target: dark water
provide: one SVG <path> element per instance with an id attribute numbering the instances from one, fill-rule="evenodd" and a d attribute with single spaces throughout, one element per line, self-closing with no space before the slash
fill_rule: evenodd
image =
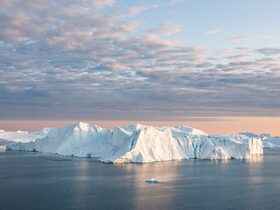
<path id="1" fill-rule="evenodd" d="M 97 163 L 89 159 L 65 158 L 35 153 L 13 152 L 6 152 L 0 153 L 0 210 L 19 209 L 57 209 L 61 210 L 68 209 L 195 209 L 244 209 L 248 210 L 267 209 L 280 209 L 280 151 L 265 151 L 265 156 L 251 161 L 239 161 L 235 160 L 223 161 L 205 161 L 197 160 L 175 161 L 147 164 L 126 164 L 118 165 Z M 148 184 L 143 181 L 151 177 L 157 178 L 162 181 L 158 184 Z"/>

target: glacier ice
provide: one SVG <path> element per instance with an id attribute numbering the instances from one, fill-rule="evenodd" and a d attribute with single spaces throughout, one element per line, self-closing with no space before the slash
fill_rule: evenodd
<path id="1" fill-rule="evenodd" d="M 93 157 L 98 159 L 103 162 L 126 163 L 130 162 L 137 163 L 195 158 L 200 159 L 231 159 L 229 158 L 240 159 L 249 158 L 254 155 L 262 155 L 263 151 L 262 141 L 258 138 L 250 137 L 241 134 L 233 135 L 209 135 L 202 131 L 188 127 L 183 126 L 169 127 L 159 127 L 147 126 L 138 124 L 115 128 L 114 130 L 105 129 L 98 126 L 80 122 L 81 123 L 66 126 L 61 128 L 56 128 L 48 129 L 45 136 L 28 142 L 21 142 L 6 146 L 8 150 L 19 150 L 45 152 L 68 156 L 83 157 Z"/>

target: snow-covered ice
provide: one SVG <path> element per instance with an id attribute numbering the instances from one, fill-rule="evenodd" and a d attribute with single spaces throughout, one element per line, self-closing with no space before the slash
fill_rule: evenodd
<path id="1" fill-rule="evenodd" d="M 249 158 L 254 155 L 263 155 L 263 149 L 262 142 L 259 138 L 249 137 L 241 134 L 233 135 L 209 135 L 202 131 L 188 127 L 183 126 L 169 127 L 157 127 L 141 125 L 138 124 L 115 128 L 114 130 L 105 129 L 98 126 L 80 122 L 81 123 L 66 126 L 61 128 L 48 129 L 47 134 L 41 138 L 34 139 L 29 142 L 21 142 L 6 146 L 8 150 L 19 150 L 55 153 L 61 155 L 80 157 L 93 157 L 98 159 L 103 162 L 125 163 L 132 162 L 139 162 L 137 163 L 195 158 L 202 159 L 242 159 Z"/>

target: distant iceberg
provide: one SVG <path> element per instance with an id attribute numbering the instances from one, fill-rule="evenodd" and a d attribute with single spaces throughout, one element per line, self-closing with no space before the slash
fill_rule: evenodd
<path id="1" fill-rule="evenodd" d="M 152 178 L 145 180 L 145 182 L 150 183 L 156 183 L 154 184 L 160 183 L 160 181 L 152 177 Z"/>
<path id="2" fill-rule="evenodd" d="M 22 130 L 14 131 L 10 131 L 0 130 L 0 151 L 2 148 L 2 150 L 6 148 L 7 145 L 10 145 L 16 143 L 14 142 L 21 143 L 26 143 L 35 141 L 37 139 L 44 138 L 48 133 L 50 129 L 48 128 L 47 128 L 42 129 L 42 130 L 34 132 L 20 131 Z"/>
<path id="3" fill-rule="evenodd" d="M 46 129 L 43 135 L 35 140 L 35 138 L 28 142 L 21 142 L 13 144 L 7 146 L 7 150 L 15 150 L 34 151 L 51 153 L 55 153 L 60 155 L 80 157 L 92 157 L 103 162 L 124 163 L 139 163 L 161 161 L 187 159 L 247 159 L 254 155 L 263 155 L 263 149 L 262 141 L 258 138 L 250 137 L 241 134 L 233 135 L 210 135 L 200 130 L 184 126 L 168 127 L 155 127 L 136 124 L 117 128 L 113 130 L 104 129 L 98 126 L 80 122 L 80 123 L 59 128 Z"/>

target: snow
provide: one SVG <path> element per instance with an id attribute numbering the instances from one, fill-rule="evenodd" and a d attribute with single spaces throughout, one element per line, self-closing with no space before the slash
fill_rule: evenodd
<path id="1" fill-rule="evenodd" d="M 254 155 L 262 155 L 263 151 L 262 141 L 258 138 L 254 138 L 239 134 L 237 135 L 208 135 L 204 132 L 199 130 L 184 126 L 168 127 L 155 127 L 136 124 L 116 128 L 113 130 L 104 129 L 98 126 L 81 122 L 76 124 L 70 125 L 60 128 L 48 129 L 41 138 L 34 139 L 29 142 L 21 142 L 6 146 L 8 150 L 19 150 L 55 153 L 60 155 L 80 157 L 93 157 L 98 159 L 103 162 L 126 163 L 130 162 L 137 163 L 196 158 L 201 159 L 231 159 L 229 158 L 240 159 L 249 158 Z"/>

